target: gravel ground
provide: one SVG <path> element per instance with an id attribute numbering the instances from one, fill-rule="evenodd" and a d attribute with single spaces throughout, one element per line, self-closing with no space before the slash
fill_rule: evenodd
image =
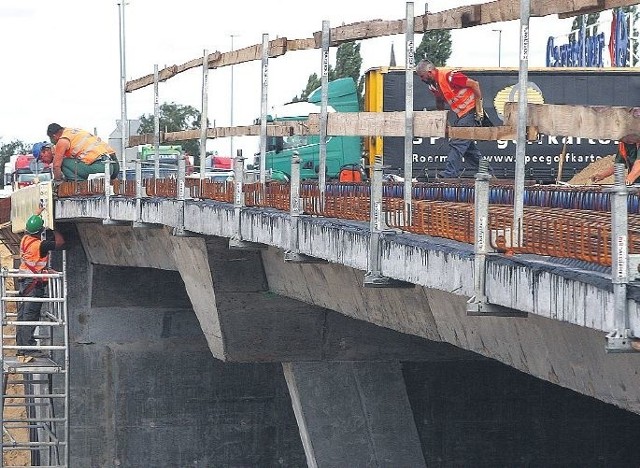
<path id="1" fill-rule="evenodd" d="M 614 180 L 613 175 L 595 183 L 590 180 L 591 176 L 611 166 L 614 160 L 614 155 L 610 155 L 599 160 L 591 164 L 568 181 L 569 184 L 574 185 L 594 185 L 613 184 Z"/>

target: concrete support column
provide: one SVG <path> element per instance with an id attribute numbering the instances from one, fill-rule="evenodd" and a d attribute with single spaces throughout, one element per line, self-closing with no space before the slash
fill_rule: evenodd
<path id="1" fill-rule="evenodd" d="M 297 362 L 283 363 L 283 369 L 309 467 L 422 467 L 426 466 L 399 362 Z"/>

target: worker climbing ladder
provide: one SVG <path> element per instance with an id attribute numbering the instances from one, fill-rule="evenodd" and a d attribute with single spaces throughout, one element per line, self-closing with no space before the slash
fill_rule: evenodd
<path id="1" fill-rule="evenodd" d="M 46 273 L 26 273 L 22 270 L 11 270 L 3 268 L 0 273 L 0 305 L 2 316 L 2 341 L 0 345 L 3 373 L 2 402 L 2 456 L 1 467 L 10 468 L 17 453 L 25 454 L 30 461 L 29 466 L 52 467 L 60 468 L 69 466 L 68 442 L 69 392 L 69 356 L 66 288 L 66 255 L 62 252 L 62 272 L 50 270 Z M 17 290 L 11 285 L 26 277 L 47 281 L 45 297 L 20 297 Z M 40 321 L 18 323 L 16 309 L 21 302 L 42 302 Z M 15 330 L 20 324 L 36 326 L 36 346 L 15 346 Z M 30 352 L 44 357 L 29 356 Z"/>

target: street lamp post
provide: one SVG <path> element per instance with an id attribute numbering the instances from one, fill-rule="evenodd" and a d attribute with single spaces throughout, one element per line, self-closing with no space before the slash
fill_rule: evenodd
<path id="1" fill-rule="evenodd" d="M 502 29 L 492 29 L 493 32 L 497 32 L 498 34 L 498 67 L 502 66 L 501 65 L 501 41 Z"/>

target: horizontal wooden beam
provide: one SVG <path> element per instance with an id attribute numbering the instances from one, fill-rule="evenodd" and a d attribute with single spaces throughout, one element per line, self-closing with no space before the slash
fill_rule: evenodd
<path id="1" fill-rule="evenodd" d="M 527 124 L 537 127 L 540 133 L 548 135 L 577 137 L 594 139 L 613 140 L 618 140 L 628 135 L 635 134 L 640 134 L 640 107 L 559 105 L 545 104 L 528 104 L 527 115 Z M 513 122 L 517 121 L 518 103 L 505 103 L 505 122 Z"/>
<path id="2" fill-rule="evenodd" d="M 359 112 L 357 113 L 329 113 L 327 117 L 327 134 L 335 136 L 405 136 L 405 112 Z M 446 132 L 446 125 L 447 111 L 418 111 L 414 112 L 413 127 L 414 136 L 422 137 L 435 136 L 444 137 Z M 310 114 L 308 124 L 309 134 L 320 134 L 320 114 Z"/>
<path id="3" fill-rule="evenodd" d="M 546 135 L 567 136 L 608 140 L 619 140 L 628 135 L 640 135 L 640 107 L 621 107 L 538 104 L 527 104 L 527 139 L 535 139 L 538 132 Z M 446 137 L 463 139 L 493 141 L 517 139 L 518 102 L 505 103 L 504 126 L 492 127 L 451 127 L 447 125 L 447 111 L 414 111 L 413 136 L 418 137 Z M 362 136 L 403 137 L 405 133 L 405 112 L 389 112 L 329 113 L 327 117 L 327 134 L 333 136 Z M 266 136 L 318 135 L 320 131 L 320 114 L 310 114 L 308 121 L 268 122 Z M 217 127 L 207 129 L 207 139 L 243 136 L 260 136 L 261 125 L 232 127 Z M 200 129 L 166 133 L 160 135 L 162 142 L 170 142 L 200 139 Z M 153 143 L 153 135 L 138 135 L 129 137 L 129 146 Z"/>
<path id="4" fill-rule="evenodd" d="M 327 135 L 332 136 L 368 136 L 405 137 L 405 112 L 362 112 L 360 113 L 329 113 L 327 117 Z M 442 111 L 414 111 L 413 132 L 414 137 L 446 137 L 477 140 L 507 140 L 516 138 L 515 126 L 487 127 L 451 127 L 447 125 L 447 111 Z M 310 114 L 308 121 L 269 122 L 266 127 L 268 136 L 320 135 L 320 114 Z M 208 128 L 207 139 L 248 136 L 260 136 L 261 125 Z M 200 129 L 160 134 L 160 141 L 164 143 L 200 139 Z M 128 146 L 134 146 L 154 143 L 153 134 L 129 136 Z M 535 139 L 537 135 L 530 137 Z"/>
<path id="5" fill-rule="evenodd" d="M 520 18 L 520 0 L 496 0 L 491 2 L 457 7 L 438 12 L 421 15 L 414 18 L 414 32 L 423 33 L 430 30 L 453 29 L 465 28 L 483 24 L 516 20 Z M 388 20 L 377 19 L 343 25 L 330 29 L 330 45 L 335 46 L 348 42 L 393 35 L 404 34 L 406 26 L 406 19 Z M 640 0 L 538 0 L 531 2 L 531 16 L 538 17 L 559 14 L 567 17 L 588 12 L 595 12 L 622 6 L 629 6 L 640 4 Z M 218 68 L 258 60 L 262 58 L 262 44 L 258 44 L 227 52 L 215 52 L 209 55 L 207 62 L 210 68 Z M 274 58 L 291 51 L 315 49 L 321 48 L 321 32 L 317 31 L 311 38 L 295 39 L 279 38 L 269 42 L 269 57 Z M 159 71 L 160 81 L 164 81 L 178 74 L 203 65 L 203 56 L 178 65 L 171 65 Z M 125 83 L 125 91 L 130 92 L 153 84 L 153 73 Z"/>

